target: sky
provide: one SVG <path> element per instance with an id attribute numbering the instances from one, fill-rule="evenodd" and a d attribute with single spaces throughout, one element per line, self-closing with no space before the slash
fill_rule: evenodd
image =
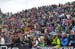
<path id="1" fill-rule="evenodd" d="M 67 2 L 71 2 L 75 0 L 0 0 L 0 7 L 3 13 L 10 12 L 15 13 L 23 10 L 32 8 L 33 7 L 43 6 L 48 5 L 57 4 L 62 3 L 63 4 Z"/>

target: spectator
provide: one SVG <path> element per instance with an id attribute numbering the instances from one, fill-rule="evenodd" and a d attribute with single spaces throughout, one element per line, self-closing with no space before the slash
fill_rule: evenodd
<path id="1" fill-rule="evenodd" d="M 4 37 L 6 45 L 8 42 L 9 44 L 9 37 L 10 39 L 9 34 L 10 33 L 4 33 Z"/>
<path id="2" fill-rule="evenodd" d="M 59 46 L 60 48 L 60 43 L 61 45 L 60 40 L 56 35 L 57 34 L 53 34 L 52 37 L 52 46 L 54 46 L 58 48 Z"/>
<path id="3" fill-rule="evenodd" d="M 39 46 L 41 47 L 45 47 L 47 43 L 46 44 L 45 38 L 46 37 L 42 36 L 40 38 Z"/>
<path id="4" fill-rule="evenodd" d="M 69 46 L 69 39 L 66 34 L 67 33 L 62 33 L 62 37 L 60 38 L 61 40 L 61 46 Z"/>
<path id="5" fill-rule="evenodd" d="M 37 47 L 39 43 L 38 38 L 35 36 L 33 39 L 32 44 L 33 48 L 37 48 Z"/>
<path id="6" fill-rule="evenodd" d="M 0 45 L 5 45 L 5 40 L 3 36 L 1 34 L 0 36 Z"/>
<path id="7" fill-rule="evenodd" d="M 75 47 L 74 43 L 75 45 L 75 35 L 70 35 L 69 39 L 70 37 L 70 43 L 69 41 L 70 45 L 71 46 Z"/>

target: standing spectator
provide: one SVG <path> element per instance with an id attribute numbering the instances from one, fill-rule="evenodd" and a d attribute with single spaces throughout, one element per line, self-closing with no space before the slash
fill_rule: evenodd
<path id="1" fill-rule="evenodd" d="M 62 33 L 61 42 L 61 46 L 68 46 L 69 44 L 69 39 L 66 34 L 67 33 Z"/>
<path id="2" fill-rule="evenodd" d="M 70 35 L 69 39 L 70 37 L 70 46 L 71 46 L 75 47 L 75 35 Z"/>
<path id="3" fill-rule="evenodd" d="M 10 39 L 9 34 L 10 33 L 4 33 L 4 37 L 6 45 L 8 42 L 9 44 L 9 37 Z"/>
<path id="4" fill-rule="evenodd" d="M 71 29 L 74 30 L 75 33 L 75 26 Z"/>
<path id="5" fill-rule="evenodd" d="M 41 35 L 40 40 L 39 46 L 44 47 L 46 46 L 46 43 L 45 38 L 46 37 L 42 36 Z"/>
<path id="6" fill-rule="evenodd" d="M 0 44 L 3 45 L 5 44 L 5 40 L 3 36 L 1 34 L 0 39 Z"/>
<path id="7" fill-rule="evenodd" d="M 37 37 L 35 36 L 33 39 L 32 43 L 33 49 L 37 48 L 37 47 L 39 43 L 39 41 Z"/>
<path id="8" fill-rule="evenodd" d="M 52 46 L 56 47 L 60 47 L 60 43 L 61 45 L 60 40 L 56 35 L 57 34 L 53 34 L 52 37 Z"/>

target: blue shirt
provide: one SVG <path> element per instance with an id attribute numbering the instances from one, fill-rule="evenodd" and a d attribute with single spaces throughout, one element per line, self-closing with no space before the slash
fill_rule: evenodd
<path id="1" fill-rule="evenodd" d="M 66 38 L 61 38 L 61 45 L 63 46 L 67 46 L 69 42 L 69 38 L 65 37 Z"/>

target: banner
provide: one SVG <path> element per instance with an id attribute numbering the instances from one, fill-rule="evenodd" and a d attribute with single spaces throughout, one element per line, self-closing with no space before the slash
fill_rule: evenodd
<path id="1" fill-rule="evenodd" d="M 0 46 L 0 49 L 75 49 L 74 47 L 62 47 L 58 48 L 54 47 L 43 47 L 31 48 L 27 46 L 19 47 L 10 47 L 4 46 Z"/>

